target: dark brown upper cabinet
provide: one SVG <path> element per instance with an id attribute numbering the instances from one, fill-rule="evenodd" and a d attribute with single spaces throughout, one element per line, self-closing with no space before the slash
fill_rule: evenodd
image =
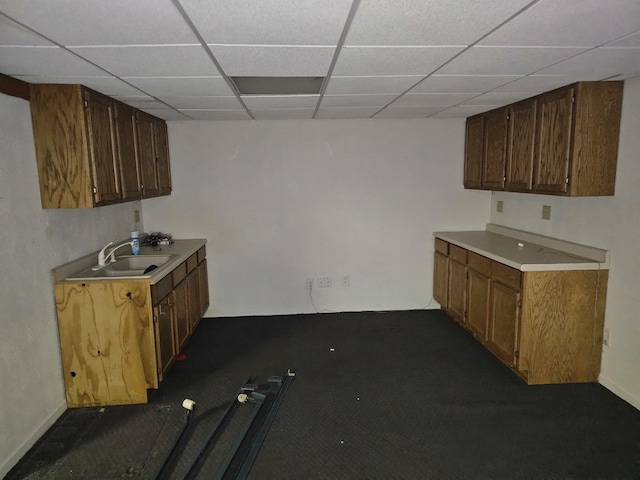
<path id="1" fill-rule="evenodd" d="M 141 112 L 106 96 L 80 85 L 31 84 L 30 89 L 30 98 L 34 139 L 39 178 L 42 208 L 89 208 L 135 200 L 149 196 L 165 195 L 171 193 L 171 183 L 166 125 L 163 120 Z M 139 128 L 138 117 L 141 113 L 151 126 L 148 132 Z M 150 189 L 148 193 L 144 184 L 146 174 L 150 175 Z M 164 181 L 162 191 L 158 187 L 158 176 Z"/>
<path id="2" fill-rule="evenodd" d="M 601 196 L 614 195 L 623 87 L 623 82 L 580 82 L 498 109 L 471 117 L 467 121 L 465 160 L 465 188 L 498 190 L 572 196 Z M 482 124 L 484 140 L 482 155 L 477 154 L 477 137 Z M 482 175 L 480 182 L 472 181 L 466 175 L 480 171 Z M 498 182 L 500 169 L 504 164 L 503 183 Z"/>

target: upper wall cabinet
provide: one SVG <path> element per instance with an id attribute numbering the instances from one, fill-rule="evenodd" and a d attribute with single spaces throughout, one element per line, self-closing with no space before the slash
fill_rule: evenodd
<path id="1" fill-rule="evenodd" d="M 599 196 L 614 195 L 616 169 L 623 87 L 623 82 L 581 82 L 467 119 L 464 179 L 465 188 L 509 191 L 574 196 Z"/>
<path id="2" fill-rule="evenodd" d="M 166 123 L 162 120 L 144 113 L 80 85 L 55 85 L 33 84 L 31 88 L 31 111 L 40 186 L 42 208 L 89 208 L 155 196 L 171 194 L 171 186 Z M 146 176 L 151 177 L 149 190 L 145 184 Z M 140 118 L 144 118 L 144 126 L 140 129 Z"/>

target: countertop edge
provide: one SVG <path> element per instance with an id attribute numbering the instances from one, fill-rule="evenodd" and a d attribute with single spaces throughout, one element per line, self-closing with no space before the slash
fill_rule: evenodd
<path id="1" fill-rule="evenodd" d="M 172 260 L 154 270 L 149 276 L 138 276 L 116 277 L 105 278 L 103 277 L 82 279 L 74 279 L 66 280 L 69 276 L 84 269 L 89 268 L 96 264 L 98 251 L 85 256 L 52 269 L 53 277 L 55 283 L 101 282 L 128 280 L 126 281 L 140 281 L 149 283 L 151 285 L 156 284 L 199 249 L 207 243 L 207 239 L 176 239 L 173 244 L 166 246 L 162 246 L 160 251 L 150 246 L 140 246 L 140 256 L 148 255 L 169 254 L 177 255 Z"/>
<path id="2" fill-rule="evenodd" d="M 521 271 L 556 271 L 579 270 L 609 270 L 608 256 L 608 252 L 600 249 L 596 249 L 606 253 L 605 262 L 600 262 L 586 258 L 584 262 L 574 263 L 567 263 L 563 262 L 553 263 L 520 263 L 511 259 L 483 249 L 454 237 L 456 233 L 471 233 L 476 231 L 464 231 L 459 232 L 434 232 L 433 236 L 465 249 Z M 531 243 L 533 237 L 521 238 L 494 232 L 490 230 L 484 231 L 477 231 L 477 233 L 487 233 L 510 238 L 516 241 L 520 240 Z M 555 243 L 553 248 L 569 255 L 575 255 L 574 251 L 566 251 L 555 248 L 560 243 Z M 590 249 L 595 247 L 583 246 Z"/>

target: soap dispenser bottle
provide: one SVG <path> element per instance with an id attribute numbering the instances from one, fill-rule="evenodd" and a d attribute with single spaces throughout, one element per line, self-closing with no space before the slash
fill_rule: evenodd
<path id="1" fill-rule="evenodd" d="M 139 236 L 138 231 L 132 231 L 130 237 L 131 247 L 131 251 L 132 255 L 137 255 L 140 253 Z"/>

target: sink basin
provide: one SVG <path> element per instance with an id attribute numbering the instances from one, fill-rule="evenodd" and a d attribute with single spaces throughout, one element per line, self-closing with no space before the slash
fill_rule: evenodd
<path id="1" fill-rule="evenodd" d="M 68 280 L 97 279 L 103 278 L 126 277 L 141 277 L 143 278 L 150 277 L 153 271 L 150 271 L 146 274 L 144 273 L 147 268 L 153 265 L 160 267 L 173 259 L 174 254 L 166 255 L 141 255 L 135 256 L 129 255 L 116 257 L 116 262 L 110 263 L 104 267 L 94 271 L 92 268 L 83 270 L 66 278 Z"/>
<path id="2" fill-rule="evenodd" d="M 168 262 L 174 255 L 139 255 L 137 256 L 120 256 L 116 258 L 116 262 L 112 263 L 106 267 L 112 270 L 138 270 L 143 271 L 148 267 L 152 265 L 160 266 Z"/>

